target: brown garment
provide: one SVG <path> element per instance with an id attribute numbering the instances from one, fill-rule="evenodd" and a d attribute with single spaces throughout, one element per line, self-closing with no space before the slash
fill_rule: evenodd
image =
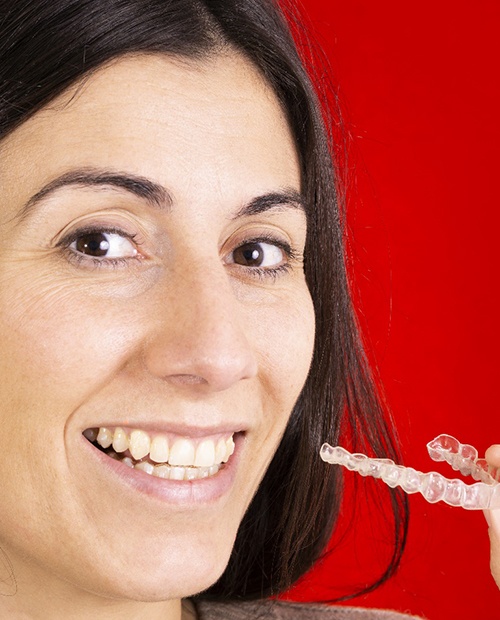
<path id="1" fill-rule="evenodd" d="M 281 601 L 258 601 L 234 603 L 205 602 L 197 601 L 196 606 L 199 620 L 409 620 L 414 619 L 418 620 L 416 616 L 412 616 L 394 611 L 357 608 L 353 607 L 335 607 L 324 605 L 317 605 L 285 602 Z"/>

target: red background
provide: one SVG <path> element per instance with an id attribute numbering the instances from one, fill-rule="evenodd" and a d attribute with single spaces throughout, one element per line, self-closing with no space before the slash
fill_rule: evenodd
<path id="1" fill-rule="evenodd" d="M 406 463 L 424 471 L 435 468 L 426 455 L 425 444 L 443 431 L 477 447 L 482 455 L 490 443 L 500 443 L 500 423 L 498 409 L 500 331 L 498 315 L 500 201 L 498 197 L 500 128 L 499 47 L 500 3 L 496 0 L 478 0 L 474 3 L 457 0 L 421 0 L 417 3 L 392 0 L 302 0 L 313 34 L 329 56 L 351 140 L 350 166 L 357 172 L 348 189 L 350 238 L 353 254 L 353 268 L 360 291 L 359 313 L 368 335 L 397 425 Z M 412 515 L 408 547 L 400 572 L 390 582 L 372 594 L 356 598 L 349 604 L 406 610 L 430 619 L 500 618 L 500 595 L 489 573 L 487 528 L 482 514 L 425 502 L 419 494 L 410 497 Z M 384 537 L 368 506 L 356 506 L 353 533 L 291 594 L 298 599 L 322 599 L 345 593 L 348 584 L 363 585 L 366 573 L 383 553 Z M 365 481 L 360 484 L 361 494 L 381 482 Z M 347 586 L 341 591 L 333 588 L 340 582 Z M 353 516 L 346 508 L 345 521 Z"/>

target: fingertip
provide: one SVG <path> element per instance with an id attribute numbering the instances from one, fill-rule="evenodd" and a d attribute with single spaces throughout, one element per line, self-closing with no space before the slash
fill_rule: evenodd
<path id="1" fill-rule="evenodd" d="M 486 450 L 485 457 L 489 464 L 495 467 L 500 467 L 500 444 L 493 444 Z"/>

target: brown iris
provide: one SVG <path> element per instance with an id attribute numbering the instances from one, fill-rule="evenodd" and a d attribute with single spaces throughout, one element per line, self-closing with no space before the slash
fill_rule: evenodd
<path id="1" fill-rule="evenodd" d="M 259 266 L 262 264 L 264 257 L 264 253 L 261 244 L 257 243 L 248 243 L 239 247 L 234 251 L 233 256 L 235 263 L 247 266 Z"/>
<path id="2" fill-rule="evenodd" d="M 99 257 L 105 256 L 109 250 L 110 244 L 105 234 L 101 233 L 86 233 L 88 234 L 81 235 L 76 242 L 76 250 L 83 254 Z"/>

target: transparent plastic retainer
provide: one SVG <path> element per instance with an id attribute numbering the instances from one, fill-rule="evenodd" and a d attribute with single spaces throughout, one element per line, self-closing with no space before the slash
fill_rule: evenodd
<path id="1" fill-rule="evenodd" d="M 455 470 L 466 476 L 471 476 L 477 483 L 469 485 L 459 479 L 448 479 L 436 472 L 422 473 L 412 468 L 398 465 L 389 459 L 379 458 L 370 458 L 363 454 L 357 453 L 352 454 L 341 446 L 332 447 L 327 442 L 321 447 L 320 456 L 326 463 L 339 464 L 362 475 L 381 479 L 392 488 L 399 486 L 408 494 L 419 492 L 430 504 L 442 501 L 449 505 L 471 510 L 490 509 L 500 509 L 500 468 L 490 467 L 484 458 L 479 459 L 477 450 L 473 446 L 461 443 L 452 436 L 442 434 L 427 444 L 427 449 L 432 460 L 436 462 L 445 461 Z"/>

